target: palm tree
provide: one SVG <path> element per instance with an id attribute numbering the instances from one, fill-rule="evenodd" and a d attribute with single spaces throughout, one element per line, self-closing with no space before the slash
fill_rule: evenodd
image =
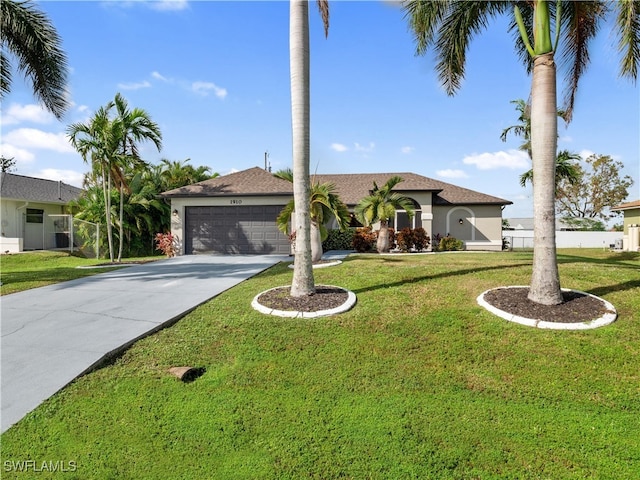
<path id="1" fill-rule="evenodd" d="M 200 166 L 196 168 L 189 164 L 190 159 L 188 158 L 183 161 L 171 161 L 167 159 L 162 159 L 159 168 L 160 175 L 162 179 L 163 191 L 171 190 L 177 188 L 217 177 L 220 173 L 212 173 L 210 167 L 204 166 Z"/>
<path id="2" fill-rule="evenodd" d="M 312 262 L 319 262 L 322 257 L 322 243 L 328 236 L 326 225 L 330 220 L 335 219 L 340 230 L 344 230 L 349 226 L 350 214 L 347 207 L 339 198 L 335 185 L 330 183 L 311 182 L 311 188 L 309 206 L 311 247 L 312 255 Z M 293 198 L 283 209 L 277 218 L 277 226 L 284 234 L 289 234 L 289 227 L 292 215 L 295 211 L 295 202 Z M 286 169 L 274 173 L 274 177 L 293 182 L 293 173 L 291 169 Z"/>
<path id="3" fill-rule="evenodd" d="M 117 92 L 113 104 L 116 110 L 116 115 L 114 121 L 114 126 L 120 147 L 116 157 L 117 161 L 112 162 L 113 175 L 116 180 L 116 185 L 119 189 L 120 195 L 119 224 L 119 246 L 117 262 L 121 262 L 124 242 L 124 192 L 129 190 L 126 177 L 123 170 L 128 167 L 134 171 L 139 170 L 144 163 L 140 158 L 137 145 L 141 141 L 151 141 L 160 152 L 162 144 L 162 136 L 158 125 L 153 122 L 146 111 L 139 108 L 129 109 L 127 101 L 121 94 Z"/>
<path id="4" fill-rule="evenodd" d="M 310 189 L 310 83 L 309 65 L 310 61 L 309 42 L 308 0 L 290 0 L 290 68 L 291 90 L 293 179 L 294 201 L 297 206 L 293 221 L 293 229 L 296 233 L 294 271 L 290 293 L 292 297 L 300 297 L 315 294 L 315 287 L 312 267 L 311 240 L 310 235 L 311 227 L 309 207 Z M 328 0 L 318 0 L 318 4 L 323 20 L 326 36 L 328 32 L 329 18 Z"/>
<path id="5" fill-rule="evenodd" d="M 510 102 L 516 104 L 516 109 L 519 113 L 518 124 L 508 127 L 502 131 L 501 140 L 506 143 L 508 134 L 512 131 L 514 135 L 523 137 L 524 142 L 518 147 L 522 151 L 526 151 L 531 160 L 531 135 L 530 104 L 521 99 Z M 578 171 L 574 161 L 579 161 L 581 158 L 579 154 L 565 150 L 558 152 L 555 169 L 556 169 L 555 186 L 563 179 L 573 185 L 578 179 Z M 525 187 L 527 182 L 533 183 L 533 170 L 531 169 L 520 176 L 520 186 Z M 557 116 L 564 119 L 565 113 L 563 110 L 558 110 Z"/>
<path id="6" fill-rule="evenodd" d="M 507 140 L 507 136 L 512 131 L 514 135 L 523 137 L 524 142 L 520 145 L 519 149 L 528 153 L 530 159 L 531 157 L 531 145 L 530 136 L 531 130 L 530 107 L 529 103 L 524 101 L 523 99 L 518 99 L 510 102 L 516 104 L 516 109 L 519 113 L 518 124 L 508 127 L 502 131 L 500 139 L 505 143 Z"/>
<path id="7" fill-rule="evenodd" d="M 30 79 L 34 94 L 56 118 L 61 119 L 69 104 L 66 93 L 67 75 L 67 58 L 61 47 L 61 40 L 56 30 L 45 14 L 28 1 L 2 0 L 0 4 L 0 99 L 10 92 L 12 82 L 11 63 L 5 52 L 10 51 L 18 60 L 18 70 Z"/>
<path id="8" fill-rule="evenodd" d="M 578 182 L 580 178 L 580 172 L 579 168 L 575 162 L 581 160 L 581 156 L 576 153 L 570 152 L 567 150 L 563 150 L 558 153 L 555 168 L 555 187 L 557 187 L 562 180 L 566 181 L 572 185 Z M 525 187 L 528 182 L 533 183 L 533 169 L 531 169 L 520 176 L 520 186 Z"/>
<path id="9" fill-rule="evenodd" d="M 118 146 L 118 139 L 114 137 L 113 123 L 109 117 L 109 112 L 113 106 L 111 101 L 105 106 L 100 108 L 90 119 L 87 123 L 79 123 L 71 124 L 66 130 L 73 146 L 80 154 L 85 162 L 90 164 L 91 170 L 85 177 L 85 181 L 91 183 L 101 183 L 104 198 L 105 220 L 110 261 L 114 262 L 114 254 L 112 232 L 111 192 L 112 182 L 112 164 L 114 160 L 114 154 Z"/>
<path id="10" fill-rule="evenodd" d="M 398 176 L 392 176 L 381 189 L 374 181 L 374 187 L 371 194 L 360 201 L 355 207 L 354 212 L 356 219 L 366 227 L 378 222 L 380 223 L 376 246 L 379 253 L 390 251 L 388 229 L 389 219 L 395 218 L 396 210 L 403 209 L 406 211 L 410 219 L 414 216 L 414 204 L 411 199 L 391 190 L 398 184 L 404 180 Z"/>
<path id="11" fill-rule="evenodd" d="M 529 299 L 540 304 L 554 305 L 562 302 L 556 254 L 554 197 L 557 136 L 556 69 L 554 55 L 562 32 L 565 51 L 561 59 L 568 66 L 565 101 L 565 120 L 571 120 L 578 83 L 589 62 L 588 45 L 609 12 L 617 10 L 616 22 L 619 38 L 618 48 L 622 52 L 621 75 L 635 79 L 640 58 L 640 2 L 622 0 L 617 2 L 585 1 L 581 2 L 534 0 L 526 2 L 478 1 L 469 2 L 408 0 L 403 6 L 415 35 L 418 55 L 426 53 L 429 47 L 435 46 L 437 57 L 436 71 L 448 94 L 452 95 L 460 88 L 466 61 L 466 53 L 473 35 L 486 28 L 492 18 L 502 14 L 510 14 L 512 19 L 510 30 L 517 33 L 517 47 L 527 70 L 532 71 L 531 104 L 531 150 L 534 178 L 534 256 Z M 555 18 L 555 37 L 552 41 L 552 22 Z M 528 40 L 533 37 L 533 47 Z"/>

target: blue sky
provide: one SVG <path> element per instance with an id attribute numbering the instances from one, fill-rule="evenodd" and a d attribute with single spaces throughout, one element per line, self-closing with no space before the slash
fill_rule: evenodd
<path id="1" fill-rule="evenodd" d="M 73 105 L 61 123 L 39 108 L 21 74 L 15 72 L 12 92 L 2 102 L 2 155 L 17 159 L 17 173 L 80 184 L 87 167 L 65 138 L 67 124 L 86 120 L 120 91 L 132 107 L 144 108 L 161 127 L 164 148 L 159 154 L 149 144 L 141 149 L 146 161 L 191 159 L 193 166 L 206 165 L 221 174 L 263 165 L 266 150 L 273 170 L 291 166 L 291 130 L 288 43 L 288 1 L 159 1 L 144 2 L 50 1 L 36 3 L 52 20 L 62 38 L 70 68 L 69 94 Z M 388 1 L 331 1 L 330 35 L 325 40 L 315 2 L 310 5 L 311 45 L 312 170 L 319 173 L 412 172 L 510 200 L 515 204 L 505 209 L 504 217 L 532 217 L 532 189 L 519 187 L 518 176 L 531 167 L 526 155 L 518 151 L 521 139 L 499 140 L 503 128 L 516 124 L 518 115 L 511 100 L 529 97 L 530 79 L 514 52 L 513 41 L 504 21 L 498 21 L 471 43 L 464 84 L 455 97 L 448 97 L 437 81 L 432 54 L 416 58 L 414 44 L 401 10 Z M 611 29 L 605 26 L 591 47 L 592 62 L 580 85 L 572 124 L 559 124 L 559 147 L 586 155 L 593 153 L 610 155 L 626 164 L 623 173 L 635 179 L 628 200 L 640 199 L 640 97 L 637 85 L 618 77 L 619 59 Z"/>

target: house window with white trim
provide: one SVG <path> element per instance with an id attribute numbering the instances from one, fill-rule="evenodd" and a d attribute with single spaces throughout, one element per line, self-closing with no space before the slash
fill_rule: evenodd
<path id="1" fill-rule="evenodd" d="M 40 224 L 44 223 L 44 210 L 27 208 L 26 213 L 26 223 Z"/>

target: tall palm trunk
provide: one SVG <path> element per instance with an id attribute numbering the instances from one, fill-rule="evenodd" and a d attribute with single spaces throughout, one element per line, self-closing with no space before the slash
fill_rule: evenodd
<path id="1" fill-rule="evenodd" d="M 103 164 L 102 169 L 103 192 L 105 200 L 105 217 L 107 232 L 107 236 L 109 251 L 110 262 L 114 262 L 114 254 L 112 232 L 111 209 L 111 178 L 110 169 L 107 175 Z"/>
<path id="2" fill-rule="evenodd" d="M 535 56 L 534 61 L 531 97 L 531 143 L 533 167 L 534 248 L 533 267 L 529 296 L 529 300 L 546 305 L 562 304 L 562 297 L 556 255 L 555 214 L 555 175 L 557 139 L 556 69 L 553 52 Z"/>
<path id="3" fill-rule="evenodd" d="M 312 262 L 317 262 L 321 260 L 323 252 L 322 247 L 322 237 L 320 227 L 317 222 L 312 220 L 311 223 L 310 235 L 311 243 L 311 252 Z"/>
<path id="4" fill-rule="evenodd" d="M 294 297 L 301 297 L 315 293 L 312 265 L 310 230 L 310 210 L 309 206 L 310 192 L 310 114 L 309 41 L 308 0 L 290 0 L 290 67 L 291 89 L 293 161 L 293 184 L 295 208 L 293 231 L 296 231 L 294 271 L 290 294 Z"/>
<path id="5" fill-rule="evenodd" d="M 124 186 L 121 182 L 120 187 L 120 194 L 119 217 L 119 246 L 117 262 L 121 262 L 122 257 L 124 240 L 124 219 L 123 214 L 124 208 L 123 210 L 124 202 Z"/>
<path id="6" fill-rule="evenodd" d="M 389 238 L 388 221 L 380 221 L 380 227 L 378 231 L 378 235 L 376 243 L 376 249 L 378 253 L 385 253 L 389 251 Z"/>

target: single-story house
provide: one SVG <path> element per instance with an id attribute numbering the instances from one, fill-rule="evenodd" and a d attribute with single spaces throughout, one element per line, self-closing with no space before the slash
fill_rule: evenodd
<path id="1" fill-rule="evenodd" d="M 630 251 L 640 251 L 640 200 L 629 202 L 611 208 L 611 211 L 623 212 L 624 218 L 623 243 L 623 250 Z"/>
<path id="2" fill-rule="evenodd" d="M 276 228 L 276 217 L 293 196 L 293 186 L 290 182 L 276 178 L 270 172 L 258 167 L 248 169 L 165 192 L 161 196 L 171 200 L 171 232 L 178 240 L 180 254 L 211 253 L 261 253 L 290 254 L 289 239 Z M 329 182 L 335 185 L 341 199 L 351 210 L 364 197 L 371 193 L 374 180 L 380 187 L 395 174 L 404 179 L 393 190 L 413 199 L 417 214 L 410 221 L 404 211 L 398 211 L 390 226 L 398 230 L 405 227 L 423 227 L 430 237 L 450 235 L 463 241 L 467 250 L 502 250 L 502 208 L 512 202 L 412 173 L 372 173 L 368 174 L 315 174 L 311 181 L 322 183 Z"/>
<path id="3" fill-rule="evenodd" d="M 82 193 L 82 189 L 60 182 L 2 172 L 0 176 L 0 252 L 21 252 L 27 250 L 36 250 L 49 249 L 68 246 L 68 238 L 59 227 L 62 219 L 56 216 L 68 213 L 67 206 L 70 201 L 77 200 Z M 65 238 L 67 245 L 63 245 L 61 236 Z"/>

